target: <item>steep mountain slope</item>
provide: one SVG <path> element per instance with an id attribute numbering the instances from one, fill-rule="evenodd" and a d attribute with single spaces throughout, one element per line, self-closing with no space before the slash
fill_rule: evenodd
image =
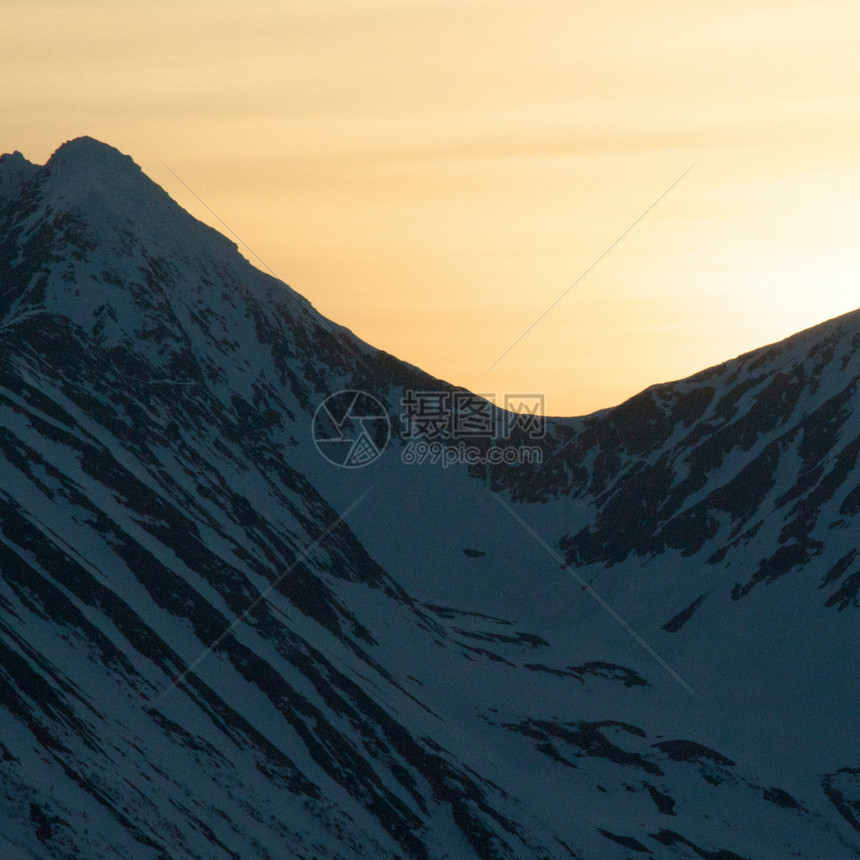
<path id="1" fill-rule="evenodd" d="M 451 391 L 451 387 L 369 346 L 318 315 L 302 297 L 247 264 L 230 242 L 186 214 L 125 155 L 85 137 L 63 145 L 44 167 L 15 154 L 0 160 L 0 847 L 11 857 L 634 857 L 844 857 L 860 855 L 860 752 L 855 734 L 856 536 L 858 319 L 854 314 L 589 418 L 550 422 L 542 466 L 414 466 L 402 460 L 401 399 L 407 390 Z M 322 400 L 341 389 L 372 393 L 392 418 L 393 440 L 380 458 L 363 469 L 337 469 L 313 445 L 313 418 Z"/>

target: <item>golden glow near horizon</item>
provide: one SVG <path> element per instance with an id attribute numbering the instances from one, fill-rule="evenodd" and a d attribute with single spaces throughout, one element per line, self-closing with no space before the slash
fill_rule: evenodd
<path id="1" fill-rule="evenodd" d="M 860 6 L 851 0 L 725 0 L 629 2 L 610 0 L 328 0 L 258 0 L 198 3 L 145 0 L 132 5 L 90 0 L 5 0 L 0 35 L 4 83 L 0 106 L 0 152 L 19 151 L 42 164 L 63 141 L 87 133 L 128 153 L 187 210 L 224 232 L 223 228 L 166 168 L 166 164 L 221 217 L 265 264 L 324 313 L 369 342 L 452 382 L 485 393 L 545 392 L 550 414 L 579 414 L 614 404 L 655 382 L 677 379 L 860 305 L 860 51 Z M 486 369 L 695 161 L 697 166 L 491 371 Z"/>

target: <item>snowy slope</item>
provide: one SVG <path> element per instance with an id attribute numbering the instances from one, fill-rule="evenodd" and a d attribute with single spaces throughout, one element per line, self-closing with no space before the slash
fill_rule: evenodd
<path id="1" fill-rule="evenodd" d="M 857 487 L 860 316 L 849 315 L 681 382 L 652 388 L 615 410 L 550 423 L 542 466 L 420 466 L 403 463 L 399 419 L 403 391 L 451 389 L 320 317 L 303 297 L 253 268 L 229 241 L 185 213 L 126 156 L 90 138 L 65 143 L 44 167 L 15 154 L 0 160 L 0 848 L 11 857 L 414 857 L 418 858 L 847 857 L 860 855 L 860 755 L 856 725 Z M 392 417 L 393 439 L 379 460 L 362 469 L 339 469 L 321 457 L 312 440 L 312 418 L 325 396 L 348 388 L 372 393 Z"/>

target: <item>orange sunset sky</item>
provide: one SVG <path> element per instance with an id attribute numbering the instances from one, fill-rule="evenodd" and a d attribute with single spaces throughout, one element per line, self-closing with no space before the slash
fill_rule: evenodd
<path id="1" fill-rule="evenodd" d="M 193 215 L 227 232 L 189 188 L 241 238 L 240 249 L 256 266 L 264 263 L 323 312 L 369 342 L 452 382 L 486 394 L 544 392 L 549 414 L 581 414 L 619 402 L 651 383 L 677 379 L 860 305 L 860 5 L 854 0 L 528 0 L 248 0 L 241 2 L 4 0 L 0 28 L 0 152 L 18 151 L 42 164 L 63 141 L 86 133 L 120 148 Z M 695 166 L 542 321 L 488 372 L 490 365 L 695 162 Z"/>

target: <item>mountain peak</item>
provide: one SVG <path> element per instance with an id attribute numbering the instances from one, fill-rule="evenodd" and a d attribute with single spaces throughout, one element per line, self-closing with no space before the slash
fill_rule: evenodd
<path id="1" fill-rule="evenodd" d="M 45 165 L 45 169 L 52 180 L 52 184 L 58 184 L 63 197 L 90 196 L 94 191 L 107 199 L 114 200 L 129 195 L 136 197 L 151 194 L 157 187 L 144 173 L 131 157 L 122 153 L 117 149 L 86 135 L 68 141 L 57 149 Z"/>
<path id="2" fill-rule="evenodd" d="M 89 136 L 81 136 L 62 143 L 43 167 L 34 167 L 34 171 L 43 171 L 47 178 L 43 192 L 43 199 L 53 210 L 71 212 L 97 230 L 96 224 L 111 227 L 121 223 L 127 228 L 132 226 L 137 235 L 163 248 L 171 247 L 187 255 L 194 252 L 194 256 L 234 252 L 237 246 L 218 232 L 192 217 L 173 200 L 166 191 L 150 178 L 133 159 L 116 148 Z"/>
<path id="3" fill-rule="evenodd" d="M 82 136 L 65 142 L 53 153 L 46 166 L 49 170 L 64 169 L 84 170 L 88 172 L 105 172 L 130 171 L 136 174 L 142 174 L 141 169 L 130 156 L 125 155 L 115 148 L 89 136 Z"/>

